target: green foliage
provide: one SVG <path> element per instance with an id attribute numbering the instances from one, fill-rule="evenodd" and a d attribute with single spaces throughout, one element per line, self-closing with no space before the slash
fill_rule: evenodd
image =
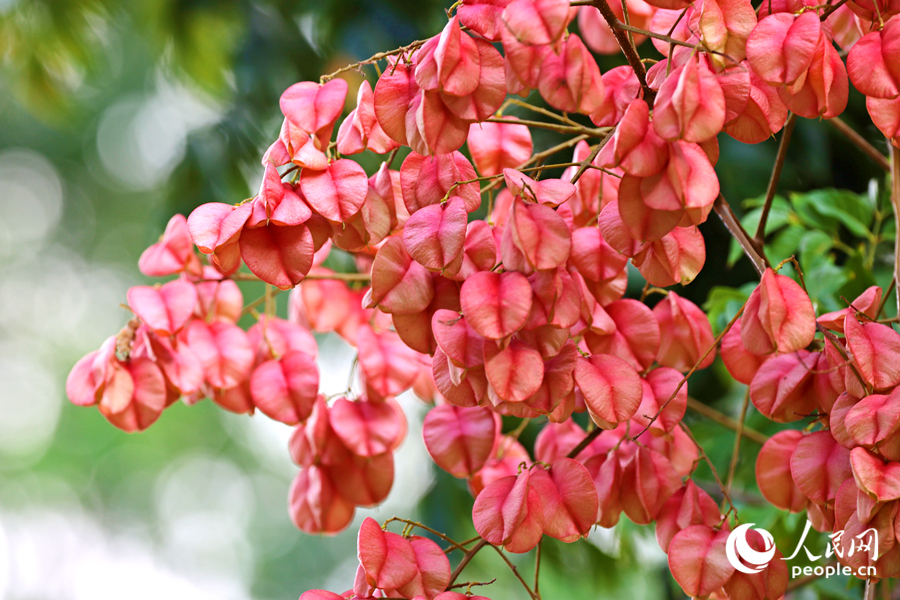
<path id="1" fill-rule="evenodd" d="M 787 199 L 779 194 L 773 198 L 765 230 L 766 253 L 773 265 L 793 256 L 799 261 L 809 295 L 820 311 L 831 311 L 846 307 L 840 296 L 851 299 L 873 284 L 887 287 L 891 279 L 892 246 L 895 224 L 890 208 L 873 193 L 860 193 L 832 188 L 823 188 L 804 192 L 791 192 Z M 746 212 L 741 222 L 750 234 L 757 230 L 765 199 L 765 195 L 745 200 L 742 205 Z M 710 297 L 708 308 L 721 314 L 723 298 L 735 292 L 723 290 Z M 740 246 L 732 240 L 727 263 L 732 266 L 743 256 Z M 792 273 L 791 267 L 786 266 L 786 273 Z"/>

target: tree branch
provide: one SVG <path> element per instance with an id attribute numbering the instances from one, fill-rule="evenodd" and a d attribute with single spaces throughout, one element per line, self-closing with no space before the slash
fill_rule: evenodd
<path id="1" fill-rule="evenodd" d="M 604 430 L 598 427 L 587 434 L 583 440 L 567 455 L 567 458 L 575 458 L 603 432 Z"/>
<path id="2" fill-rule="evenodd" d="M 777 188 L 786 157 L 787 150 L 796 121 L 796 114 L 791 112 L 788 117 L 783 128 L 780 142 L 767 190 L 766 197 L 755 236 L 754 241 L 761 246 L 764 244 L 765 232 L 765 228 L 768 216 Z"/>
<path id="3" fill-rule="evenodd" d="M 629 41 L 622 24 L 618 20 L 615 14 L 610 7 L 606 0 L 593 0 L 592 5 L 598 9 L 610 28 L 629 64 L 632 68 L 640 84 L 643 91 L 644 100 L 651 106 L 657 93 L 648 86 L 646 79 L 646 70 L 644 65 L 636 51 Z"/>
<path id="4" fill-rule="evenodd" d="M 452 573 L 448 585 L 448 589 L 456 580 L 467 565 L 482 548 L 490 544 L 482 538 L 478 543 L 469 550 L 468 550 Z"/>
<path id="5" fill-rule="evenodd" d="M 762 247 L 758 247 L 756 243 L 751 239 L 738 220 L 727 201 L 720 193 L 714 204 L 714 210 L 733 237 L 737 240 L 759 274 L 761 276 L 770 265 Z"/>

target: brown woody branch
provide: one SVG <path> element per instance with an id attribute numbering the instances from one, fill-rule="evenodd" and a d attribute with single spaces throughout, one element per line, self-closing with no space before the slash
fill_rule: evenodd
<path id="1" fill-rule="evenodd" d="M 646 69 L 637 52 L 631 43 L 626 34 L 625 24 L 619 22 L 615 14 L 610 7 L 606 0 L 594 0 L 591 5 L 598 8 L 614 35 L 619 45 L 629 64 L 632 68 L 642 88 L 645 101 L 651 105 L 657 93 L 648 86 L 646 79 Z"/>
<path id="2" fill-rule="evenodd" d="M 757 244 L 747 233 L 736 217 L 727 201 L 720 193 L 714 204 L 714 209 L 717 215 L 731 234 L 738 242 L 750 260 L 760 276 L 765 272 L 766 268 L 770 267 L 770 263 L 765 255 L 764 250 L 761 244 Z"/>
<path id="3" fill-rule="evenodd" d="M 791 112 L 788 117 L 783 128 L 781 139 L 773 168 L 767 190 L 766 197 L 754 239 L 754 240 L 761 248 L 765 237 L 765 228 L 768 216 L 776 191 L 786 157 L 788 147 L 796 121 L 796 114 Z"/>
<path id="4" fill-rule="evenodd" d="M 880 166 L 886 171 L 891 171 L 891 166 L 890 161 L 880 152 L 845 122 L 837 117 L 825 121 L 836 129 L 861 150 L 865 154 Z"/>

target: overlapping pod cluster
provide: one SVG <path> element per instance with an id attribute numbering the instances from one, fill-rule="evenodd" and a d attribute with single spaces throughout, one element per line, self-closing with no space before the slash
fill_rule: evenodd
<path id="1" fill-rule="evenodd" d="M 835 538 L 840 562 L 853 567 L 874 566 L 880 579 L 900 574 L 900 548 L 895 543 L 900 493 L 900 422 L 897 417 L 900 412 L 900 336 L 890 326 L 874 321 L 882 300 L 882 289 L 872 286 L 845 309 L 818 317 L 817 324 L 826 334 L 818 350 L 807 350 L 817 325 L 813 312 L 800 301 L 802 292 L 790 279 L 767 275 L 747 305 L 741 332 L 723 340 L 722 354 L 735 378 L 750 379 L 750 397 L 761 413 L 779 422 L 793 422 L 811 416 L 825 427 L 813 433 L 789 429 L 773 436 L 761 449 L 757 462 L 757 481 L 764 496 L 775 506 L 795 513 L 805 510 L 817 531 L 844 532 Z M 854 537 L 873 527 L 879 534 L 878 560 L 873 562 L 873 553 L 848 551 Z"/>
<path id="2" fill-rule="evenodd" d="M 393 398 L 409 389 L 435 405 L 424 422 L 425 445 L 438 465 L 471 485 L 475 528 L 485 540 L 515 553 L 532 549 L 545 534 L 571 543 L 596 525 L 613 526 L 622 512 L 638 524 L 657 523 L 657 536 L 678 582 L 693 597 L 724 591 L 732 598 L 780 597 L 787 582 L 778 562 L 754 576 L 733 571 L 722 555 L 729 525 L 709 496 L 690 481 L 699 450 L 680 424 L 687 402 L 686 372 L 711 365 L 716 346 L 707 317 L 695 304 L 671 291 L 653 308 L 625 296 L 628 259 L 653 287 L 691 283 L 705 263 L 705 245 L 699 230 L 720 194 L 715 169 L 720 131 L 748 144 L 763 141 L 783 127 L 789 110 L 803 117 L 834 117 L 847 105 L 848 76 L 833 41 L 850 50 L 850 78 L 867 96 L 876 125 L 897 140 L 897 0 L 853 0 L 835 9 L 785 0 L 766 2 L 759 18 L 748 0 L 629 0 L 630 19 L 667 39 L 652 41 L 666 57 L 644 73 L 640 63 L 601 74 L 589 49 L 568 27 L 578 13 L 586 43 L 598 52 L 611 52 L 615 38 L 594 7 L 572 8 L 566 0 L 465 0 L 438 36 L 393 53 L 373 89 L 366 81 L 358 89 L 357 104 L 331 141 L 349 89 L 342 79 L 294 84 L 282 95 L 283 128 L 263 158 L 264 171 L 258 195 L 236 205 L 210 203 L 172 219 L 161 240 L 142 255 L 139 267 L 147 276 L 178 276 L 164 285 L 132 287 L 127 298 L 135 317 L 122 332 L 76 364 L 66 385 L 74 403 L 94 406 L 126 432 L 145 429 L 175 400 L 209 397 L 228 411 L 259 412 L 296 428 L 289 449 L 300 469 L 290 493 L 291 517 L 304 532 L 334 533 L 350 525 L 355 508 L 382 502 L 393 483 L 393 453 L 406 434 L 405 418 Z M 721 347 L 725 363 L 762 413 L 781 422 L 827 412 L 830 430 L 776 435 L 760 455 L 760 486 L 777 507 L 810 511 L 820 529 L 876 525 L 892 532 L 900 489 L 894 490 L 899 421 L 893 417 L 900 335 L 857 315 L 875 316 L 881 291 L 870 290 L 843 313 L 819 317 L 828 343 L 815 347 L 815 315 L 807 296 L 794 281 L 769 270 Z M 443 554 L 431 541 L 392 534 L 366 519 L 360 532 L 360 573 L 350 595 L 455 600 Z M 534 155 L 529 121 L 496 116 L 509 94 L 526 97 L 535 88 L 553 110 L 587 115 L 597 128 L 586 128 L 560 114 L 557 129 L 575 134 L 572 163 L 560 179 L 543 178 L 528 167 L 548 157 Z M 358 351 L 359 397 L 327 399 L 320 395 L 314 332 L 337 332 Z M 235 324 L 247 309 L 232 277 L 243 262 L 258 279 L 291 292 L 289 320 L 264 315 L 246 332 Z M 514 437 L 500 432 L 499 415 L 548 418 L 532 456 Z M 395 170 L 392 156 L 371 176 L 348 156 L 365 151 L 384 155 L 405 145 L 412 150 Z M 321 266 L 334 247 L 352 256 L 365 286 Z M 586 434 L 570 417 L 584 411 L 604 434 L 582 449 Z M 889 574 L 900 551 L 895 545 L 882 559 Z M 486 220 L 475 219 L 490 181 Z M 315 590 L 308 599 L 335 597 Z"/>

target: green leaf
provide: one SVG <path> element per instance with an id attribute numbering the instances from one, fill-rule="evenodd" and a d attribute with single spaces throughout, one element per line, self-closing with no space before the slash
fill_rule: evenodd
<path id="1" fill-rule="evenodd" d="M 810 229 L 821 229 L 829 231 L 836 230 L 839 224 L 839 220 L 835 217 L 824 214 L 817 209 L 817 203 L 809 194 L 793 193 L 790 196 L 792 206 L 803 224 Z"/>
<path id="2" fill-rule="evenodd" d="M 766 252 L 770 260 L 774 265 L 786 258 L 799 255 L 799 251 L 800 243 L 807 230 L 801 227 L 791 227 L 785 229 L 778 234 L 767 246 Z"/>
<path id="3" fill-rule="evenodd" d="M 841 190 L 829 188 L 808 192 L 806 196 L 820 214 L 835 218 L 857 237 L 865 239 L 870 236 L 870 227 L 873 217 L 873 209 L 867 198 L 847 190 Z"/>
<path id="4" fill-rule="evenodd" d="M 835 230 L 839 225 L 843 225 L 854 235 L 860 238 L 867 239 L 871 236 L 870 227 L 873 217 L 873 209 L 867 198 L 850 191 L 831 188 L 825 188 L 801 194 L 792 194 L 791 199 L 794 206 L 803 221 L 812 227 L 828 230 Z"/>
<path id="5" fill-rule="evenodd" d="M 825 262 L 833 264 L 833 258 L 829 253 L 833 246 L 834 241 L 829 235 L 819 229 L 805 232 L 801 237 L 798 245 L 799 255 L 799 260 L 804 271 L 812 270 L 816 266 Z"/>
<path id="6" fill-rule="evenodd" d="M 707 313 L 713 329 L 717 333 L 722 330 L 745 302 L 756 285 L 752 283 L 739 288 L 716 286 L 712 288 L 706 301 L 702 306 Z"/>
<path id="7" fill-rule="evenodd" d="M 784 197 L 776 195 L 773 200 L 766 223 L 766 236 L 785 226 L 790 224 L 792 211 L 790 205 Z M 764 203 L 765 194 L 755 198 L 747 199 L 742 202 L 742 206 L 749 207 L 754 206 L 758 207 L 745 213 L 741 220 L 743 226 L 750 236 L 754 235 L 758 226 L 762 211 L 761 207 Z M 736 241 L 732 239 L 727 262 L 729 267 L 734 265 L 743 255 L 742 249 Z"/>

